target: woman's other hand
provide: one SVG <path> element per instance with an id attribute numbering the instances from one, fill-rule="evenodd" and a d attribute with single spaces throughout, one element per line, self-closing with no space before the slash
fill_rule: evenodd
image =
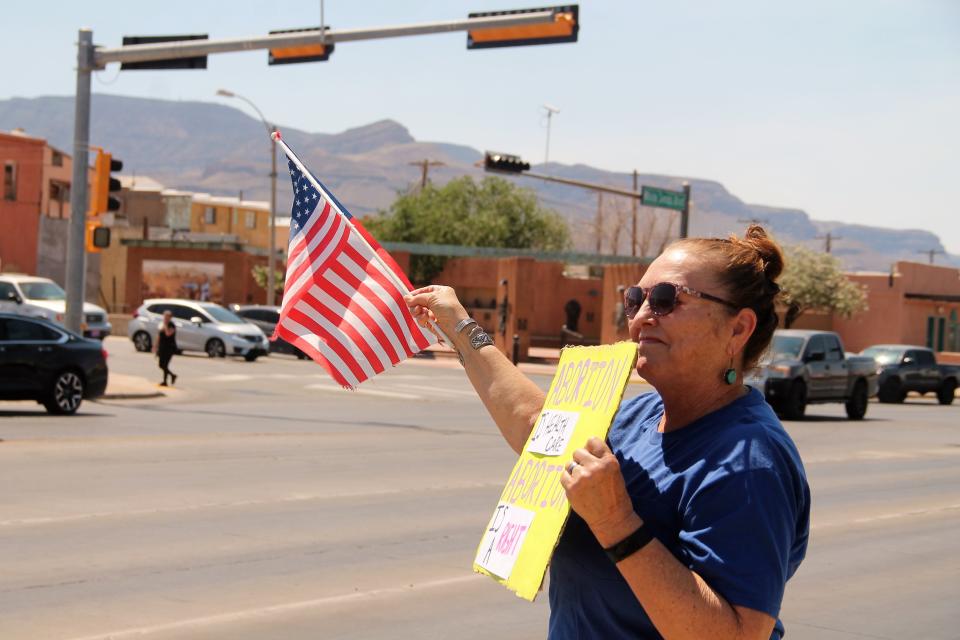
<path id="1" fill-rule="evenodd" d="M 454 328 L 459 321 L 468 317 L 468 313 L 458 300 L 455 290 L 451 287 L 439 285 L 430 285 L 411 291 L 404 299 L 414 317 L 424 328 L 429 328 L 431 322 L 436 322 L 447 335 L 452 335 Z"/>
<path id="2" fill-rule="evenodd" d="M 604 441 L 596 437 L 591 437 L 584 447 L 573 452 L 573 464 L 568 464 L 561 478 L 570 505 L 585 521 L 603 547 L 609 547 L 619 542 L 635 531 L 643 523 L 634 510 L 616 457 Z"/>

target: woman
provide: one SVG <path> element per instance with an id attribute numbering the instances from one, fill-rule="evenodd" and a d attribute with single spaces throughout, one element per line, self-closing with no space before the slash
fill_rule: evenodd
<path id="1" fill-rule="evenodd" d="M 777 618 L 785 585 L 805 555 L 809 526 L 810 493 L 797 449 L 759 391 L 742 385 L 743 372 L 753 367 L 769 343 L 778 321 L 774 306 L 779 289 L 775 282 L 783 267 L 783 254 L 761 227 L 753 225 L 742 239 L 686 239 L 675 243 L 651 264 L 638 285 L 623 292 L 631 339 L 638 343 L 637 370 L 656 391 L 622 402 L 605 443 L 593 437 L 574 453 L 561 480 L 573 511 L 551 561 L 549 637 L 554 638 L 780 639 L 784 629 Z M 433 286 L 413 291 L 406 302 L 420 322 L 435 321 L 454 342 L 471 381 L 512 449 L 520 453 L 544 402 L 544 393 L 495 349 L 489 349 L 450 288 Z"/>
<path id="2" fill-rule="evenodd" d="M 163 380 L 159 386 L 168 386 L 167 380 L 169 376 L 171 386 L 176 383 L 177 375 L 169 370 L 169 364 L 177 349 L 176 342 L 176 328 L 172 320 L 172 315 L 171 311 L 167 310 L 163 312 L 163 318 L 158 331 L 157 346 L 156 350 L 159 366 L 163 373 Z"/>

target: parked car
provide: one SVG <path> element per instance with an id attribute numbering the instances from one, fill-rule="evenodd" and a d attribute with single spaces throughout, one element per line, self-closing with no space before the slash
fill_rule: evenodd
<path id="1" fill-rule="evenodd" d="M 32 318 L 14 314 L 0 313 L 0 400 L 34 400 L 43 405 L 51 414 L 70 415 L 77 411 L 83 400 L 98 397 L 104 393 L 108 381 L 107 354 L 99 341 L 84 338 L 44 318 Z"/>
<path id="2" fill-rule="evenodd" d="M 280 307 L 264 305 L 240 305 L 234 304 L 229 308 L 240 317 L 256 325 L 268 336 L 272 335 L 279 321 L 279 315 Z M 306 359 L 307 355 L 299 349 L 282 338 L 270 341 L 270 353 L 283 353 L 297 356 L 300 359 Z"/>
<path id="3" fill-rule="evenodd" d="M 766 399 L 781 417 L 796 419 L 803 417 L 807 405 L 815 403 L 844 402 L 848 418 L 856 420 L 862 419 L 867 411 L 868 399 L 877 393 L 877 380 L 876 365 L 872 358 L 845 355 L 839 335 L 833 332 L 804 330 L 777 330 L 770 348 L 755 371 L 746 379 L 746 383 L 764 392 Z"/>
<path id="4" fill-rule="evenodd" d="M 65 317 L 66 297 L 65 291 L 50 279 L 19 274 L 0 274 L 0 311 L 24 316 L 44 318 L 62 326 Z M 92 303 L 83 302 L 82 332 L 84 337 L 102 340 L 110 334 L 112 329 L 106 310 Z"/>
<path id="5" fill-rule="evenodd" d="M 209 357 L 240 356 L 251 362 L 269 352 L 269 343 L 265 335 L 257 326 L 242 319 L 218 304 L 178 299 L 151 299 L 146 301 L 134 312 L 134 316 L 128 325 L 128 334 L 138 351 L 149 352 L 155 343 L 163 314 L 167 309 L 171 312 L 176 330 L 176 343 L 179 351 L 204 351 Z"/>
<path id="6" fill-rule="evenodd" d="M 910 390 L 923 394 L 934 392 L 940 404 L 947 405 L 952 404 L 960 378 L 960 366 L 938 364 L 933 350 L 925 347 L 897 344 L 885 344 L 868 347 L 860 354 L 873 358 L 877 366 L 879 388 L 878 399 L 886 403 L 902 403 Z"/>

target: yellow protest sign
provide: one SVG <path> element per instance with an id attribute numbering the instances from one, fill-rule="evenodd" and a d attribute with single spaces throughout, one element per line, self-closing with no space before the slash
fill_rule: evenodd
<path id="1" fill-rule="evenodd" d="M 565 465 L 571 460 L 573 451 L 582 447 L 591 436 L 605 438 L 619 405 L 637 357 L 637 345 L 631 341 L 612 345 L 564 348 L 543 408 L 505 487 L 479 545 L 473 567 L 476 572 L 489 575 L 521 597 L 533 601 L 541 587 L 544 575 L 570 510 L 560 479 Z"/>

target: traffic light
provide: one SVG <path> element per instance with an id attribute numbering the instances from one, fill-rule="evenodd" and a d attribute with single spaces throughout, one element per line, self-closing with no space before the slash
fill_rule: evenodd
<path id="1" fill-rule="evenodd" d="M 177 58 L 139 62 L 123 62 L 120 70 L 153 70 L 176 69 L 207 69 L 207 55 L 186 58 Z M 196 34 L 194 35 L 145 36 L 123 36 L 123 45 L 154 44 L 169 42 L 177 42 L 208 39 L 208 34 Z"/>
<path id="2" fill-rule="evenodd" d="M 111 154 L 98 149 L 98 154 L 96 159 L 92 193 L 90 201 L 90 215 L 99 215 L 106 212 L 118 210 L 121 202 L 110 194 L 121 190 L 121 182 L 110 173 L 122 170 L 124 164 L 119 160 L 113 159 Z"/>
<path id="3" fill-rule="evenodd" d="M 99 253 L 101 249 L 109 247 L 111 235 L 111 231 L 109 227 L 102 226 L 98 221 L 87 221 L 85 238 L 86 250 L 89 253 Z"/>
<path id="4" fill-rule="evenodd" d="M 512 173 L 519 173 L 530 170 L 530 164 L 522 161 L 520 157 L 514 155 L 486 152 L 484 160 L 484 166 L 485 170 Z"/>
<path id="5" fill-rule="evenodd" d="M 517 10 L 469 13 L 468 18 L 516 15 L 549 11 L 553 11 L 553 22 L 522 26 L 485 28 L 468 31 L 467 49 L 476 49 L 577 42 L 579 26 L 579 5 L 570 5 Z"/>
<path id="6" fill-rule="evenodd" d="M 268 65 L 289 64 L 318 61 L 326 61 L 334 50 L 334 43 L 312 44 L 269 49 L 268 58 Z M 270 31 L 269 35 L 319 31 L 319 27 L 315 28 L 308 28 L 277 30 Z M 325 26 L 324 31 L 329 30 L 330 26 Z"/>

